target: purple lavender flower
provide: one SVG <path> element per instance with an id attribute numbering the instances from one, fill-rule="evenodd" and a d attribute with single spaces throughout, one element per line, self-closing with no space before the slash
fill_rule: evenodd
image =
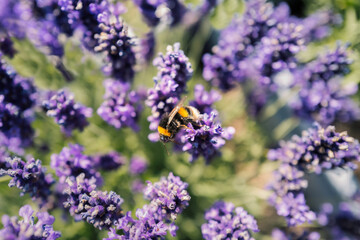
<path id="1" fill-rule="evenodd" d="M 354 84 L 349 84 L 345 85 L 341 83 L 341 77 L 349 73 L 349 66 L 352 61 L 348 57 L 346 50 L 348 46 L 338 44 L 337 48 L 333 51 L 321 56 L 317 59 L 309 63 L 302 69 L 295 73 L 295 81 L 301 88 L 297 98 L 290 104 L 296 114 L 303 118 L 317 121 L 324 125 L 327 125 L 334 122 L 336 119 L 344 122 L 360 118 L 360 109 L 358 105 L 349 98 L 357 92 L 357 86 Z"/>
<path id="2" fill-rule="evenodd" d="M 253 216 L 249 215 L 243 208 L 239 207 L 235 208 L 233 204 L 225 202 L 220 201 L 215 203 L 205 214 L 205 218 L 208 222 L 203 224 L 201 228 L 203 238 L 207 240 L 214 239 L 226 239 L 251 240 L 255 240 L 251 236 L 250 231 L 256 232 L 260 231 L 258 229 L 257 223 Z"/>
<path id="3" fill-rule="evenodd" d="M 60 90 L 49 99 L 44 101 L 42 105 L 46 111 L 47 115 L 55 118 L 55 122 L 60 125 L 62 130 L 66 135 L 70 136 L 72 131 L 75 129 L 79 129 L 81 131 L 89 124 L 86 118 L 91 117 L 92 113 L 92 109 L 84 106 L 78 103 L 75 103 L 74 99 L 74 95 L 69 93 L 64 90 Z"/>
<path id="4" fill-rule="evenodd" d="M 100 23 L 99 28 L 100 26 L 101 32 L 95 35 L 95 39 L 97 40 L 97 44 L 94 49 L 97 52 L 106 52 L 106 64 L 103 69 L 105 74 L 123 82 L 132 82 L 134 75 L 134 66 L 136 62 L 135 53 L 133 48 L 134 42 L 132 38 L 128 34 L 127 28 L 119 18 L 119 14 L 123 13 L 120 11 L 115 11 L 112 7 L 113 12 L 105 12 L 98 15 L 98 20 Z"/>
<path id="5" fill-rule="evenodd" d="M 143 97 L 142 98 L 141 94 L 134 91 L 130 91 L 130 84 L 109 79 L 103 82 L 106 90 L 104 97 L 104 101 L 97 111 L 98 115 L 99 115 L 108 123 L 116 128 L 129 127 L 138 132 L 139 128 L 137 122 L 139 115 L 142 110 L 142 106 L 140 103 Z"/>
<path id="6" fill-rule="evenodd" d="M 27 110 L 31 108 L 35 105 L 36 97 L 36 89 L 31 79 L 26 79 L 20 76 L 9 66 L 5 62 L 2 57 L 0 53 L 0 95 L 3 95 L 4 99 L 4 102 L 10 103 L 16 105 L 19 109 L 19 110 L 23 111 Z"/>
<path id="7" fill-rule="evenodd" d="M 190 64 L 188 59 L 180 48 L 180 44 L 175 42 L 174 46 L 167 46 L 167 55 L 160 54 L 153 62 L 158 69 L 158 73 L 154 80 L 156 84 L 154 88 L 148 90 L 148 97 L 146 101 L 147 106 L 151 107 L 152 115 L 147 118 L 150 123 L 149 129 L 153 131 L 157 129 L 161 116 L 165 113 L 169 113 L 175 106 L 180 99 L 182 94 L 186 91 L 186 83 L 191 78 L 192 74 L 191 64 Z"/>
<path id="8" fill-rule="evenodd" d="M 21 195 L 22 197 L 25 193 L 29 193 L 32 198 L 40 200 L 40 205 L 44 205 L 46 202 L 51 192 L 50 189 L 51 185 L 55 182 L 50 173 L 45 176 L 46 168 L 42 167 L 40 160 L 36 160 L 33 158 L 26 162 L 22 161 L 18 156 L 13 158 L 6 158 L 8 169 L 0 169 L 0 175 L 7 175 L 13 178 L 9 181 L 9 187 L 13 187 L 15 186 L 21 190 L 22 190 Z"/>
<path id="9" fill-rule="evenodd" d="M 137 219 L 133 219 L 131 216 L 131 212 L 129 212 L 123 217 L 119 221 L 115 228 L 111 228 L 108 234 L 109 238 L 104 238 L 104 240 L 120 240 L 143 239 L 156 239 L 163 240 L 167 234 L 167 232 L 171 228 L 163 222 L 158 220 L 154 218 L 154 214 L 156 214 L 156 207 L 148 205 L 144 205 L 144 207 L 140 209 L 137 209 L 136 214 Z M 123 235 L 119 235 L 116 233 L 116 229 L 122 230 Z"/>
<path id="10" fill-rule="evenodd" d="M 311 232 L 305 231 L 300 235 L 293 233 L 292 232 L 288 234 L 279 229 L 274 229 L 272 232 L 272 238 L 275 240 L 320 240 L 320 234 L 316 232 Z"/>
<path id="11" fill-rule="evenodd" d="M 264 0 L 252 0 L 246 2 L 246 10 L 242 18 L 235 18 L 230 25 L 221 32 L 220 38 L 217 46 L 213 47 L 213 55 L 206 54 L 203 59 L 204 65 L 203 76 L 207 81 L 211 81 L 213 85 L 218 87 L 222 90 L 226 91 L 234 87 L 236 82 L 244 82 L 248 75 L 252 75 L 249 71 L 250 65 L 247 58 L 254 52 L 256 47 L 271 28 L 276 25 L 278 14 L 277 9 L 274 9 L 271 3 L 268 3 Z"/>
<path id="12" fill-rule="evenodd" d="M 131 158 L 129 168 L 129 172 L 134 175 L 138 175 L 141 174 L 147 170 L 148 165 L 147 161 L 143 158 L 138 156 L 135 156 Z"/>
<path id="13" fill-rule="evenodd" d="M 164 22 L 173 26 L 177 25 L 181 21 L 187 10 L 185 6 L 178 0 L 158 0 L 154 1 L 144 0 L 134 0 L 135 5 L 137 5 L 145 21 L 149 26 L 153 27 L 157 26 L 160 22 Z"/>
<path id="14" fill-rule="evenodd" d="M 69 144 L 69 147 L 64 147 L 60 153 L 51 155 L 51 166 L 56 172 L 56 174 L 59 178 L 59 182 L 64 183 L 67 177 L 71 176 L 76 177 L 82 173 L 86 176 L 85 177 L 90 179 L 92 177 L 96 178 L 99 184 L 101 182 L 101 178 L 100 173 L 95 170 L 95 164 L 91 157 L 83 154 L 84 149 L 81 145 L 75 144 Z"/>
<path id="15" fill-rule="evenodd" d="M 194 88 L 194 100 L 189 102 L 189 105 L 195 107 L 202 115 L 203 113 L 210 114 L 214 110 L 212 106 L 213 104 L 221 99 L 221 97 L 220 93 L 215 90 L 211 90 L 210 92 L 205 91 L 205 87 L 201 84 L 197 84 Z"/>
<path id="16" fill-rule="evenodd" d="M 331 169 L 339 167 L 348 167 L 352 169 L 356 168 L 354 162 L 360 160 L 359 153 L 359 142 L 348 136 L 346 132 L 339 133 L 335 132 L 335 128 L 330 126 L 325 129 L 315 124 L 315 128 L 304 131 L 301 137 L 294 135 L 290 141 L 280 143 L 281 148 L 268 151 L 268 158 L 271 160 L 277 160 L 281 162 L 280 167 L 274 171 L 274 178 L 269 187 L 274 192 L 270 199 L 270 203 L 276 207 L 278 214 L 286 218 L 288 225 L 292 226 L 315 220 L 315 215 L 306 204 L 303 191 L 307 186 L 307 182 L 303 177 L 305 172 L 314 172 L 319 174 L 325 169 Z"/>
<path id="17" fill-rule="evenodd" d="M 89 179 L 85 178 L 85 174 L 83 173 L 75 178 L 71 177 L 67 179 L 68 187 L 65 192 L 68 196 L 68 200 L 64 204 L 65 208 L 70 208 L 70 213 L 78 219 L 80 217 L 97 228 L 102 229 L 108 229 L 119 221 L 119 220 L 123 215 L 121 205 L 123 202 L 122 198 L 114 192 L 103 192 L 95 190 L 96 184 L 95 186 L 96 178 Z"/>
<path id="18" fill-rule="evenodd" d="M 235 132 L 234 127 L 222 128 L 220 124 L 215 122 L 216 113 L 212 111 L 210 115 L 204 114 L 202 118 L 199 121 L 199 125 L 195 125 L 189 124 L 181 136 L 181 142 L 184 144 L 182 148 L 183 151 L 186 151 L 191 154 L 190 162 L 192 162 L 202 155 L 205 159 L 206 163 L 208 163 L 215 157 L 220 155 L 219 149 L 225 144 L 225 140 L 230 140 Z"/>
<path id="19" fill-rule="evenodd" d="M 52 225 L 56 219 L 46 212 L 36 212 L 37 221 L 35 221 L 34 212 L 30 205 L 26 205 L 21 207 L 19 211 L 19 215 L 24 219 L 21 220 L 15 216 L 11 217 L 7 215 L 2 215 L 2 221 L 4 228 L 0 230 L 0 235 L 4 239 L 22 239 L 26 240 L 29 239 L 54 240 L 61 237 L 61 233 L 54 231 Z"/>
<path id="20" fill-rule="evenodd" d="M 126 161 L 125 157 L 118 153 L 119 152 L 112 151 L 106 154 L 98 155 L 97 155 L 93 157 L 94 164 L 96 167 L 97 168 L 108 171 L 111 170 L 115 170 L 124 165 Z"/>
<path id="21" fill-rule="evenodd" d="M 95 35 L 100 34 L 102 30 L 99 26 L 100 22 L 98 18 L 99 14 L 106 12 L 110 8 L 108 0 L 58 0 L 58 3 L 62 10 L 66 13 L 69 20 L 67 21 L 71 24 L 76 24 L 75 27 L 80 27 L 83 31 L 83 45 L 90 50 L 93 50 L 97 43 L 97 40 L 95 39 Z"/>
<path id="22" fill-rule="evenodd" d="M 181 181 L 180 177 L 174 176 L 172 172 L 170 172 L 168 178 L 162 177 L 160 181 L 153 184 L 149 181 L 147 181 L 147 186 L 144 192 L 145 198 L 149 200 L 157 206 L 156 212 L 159 220 L 170 221 L 174 221 L 179 213 L 180 214 L 189 204 L 190 196 L 186 190 L 189 184 Z"/>
<path id="23" fill-rule="evenodd" d="M 280 143 L 281 148 L 269 151 L 268 158 L 271 160 L 277 160 L 283 163 L 289 164 L 296 167 L 302 171 L 321 173 L 323 169 L 332 169 L 338 167 L 348 167 L 352 169 L 356 169 L 356 164 L 354 162 L 360 162 L 359 150 L 360 146 L 357 140 L 347 135 L 347 132 L 339 133 L 335 132 L 335 127 L 331 126 L 323 128 L 316 124 L 314 128 L 303 132 L 301 137 L 294 135 L 290 141 Z"/>
<path id="24" fill-rule="evenodd" d="M 0 95 L 0 130 L 2 142 L 18 142 L 17 146 L 22 147 L 29 146 L 32 142 L 34 131 L 31 126 L 31 118 L 27 117 L 23 115 L 19 108 L 12 104 L 4 102 L 4 95 Z"/>
<path id="25" fill-rule="evenodd" d="M 305 41 L 303 31 L 303 26 L 298 24 L 290 23 L 280 23 L 268 31 L 267 35 L 261 39 L 261 44 L 259 48 L 258 53 L 254 60 L 254 63 L 259 71 L 261 76 L 259 80 L 262 85 L 269 85 L 271 90 L 275 91 L 277 87 L 272 78 L 277 73 L 284 70 L 294 70 L 297 66 L 297 60 L 294 55 L 304 48 Z"/>

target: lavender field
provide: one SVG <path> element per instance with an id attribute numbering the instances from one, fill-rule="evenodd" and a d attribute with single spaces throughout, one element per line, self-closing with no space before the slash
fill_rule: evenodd
<path id="1" fill-rule="evenodd" d="M 360 95 L 358 91 L 360 80 L 360 2 L 353 0 L 138 0 L 0 0 L 0 240 L 76 239 L 133 240 L 158 239 L 199 240 L 360 240 L 360 170 Z"/>

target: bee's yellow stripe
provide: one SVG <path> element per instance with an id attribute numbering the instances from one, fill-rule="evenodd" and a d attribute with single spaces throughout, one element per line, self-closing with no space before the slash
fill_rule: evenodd
<path id="1" fill-rule="evenodd" d="M 186 109 L 182 107 L 181 107 L 178 112 L 182 117 L 188 117 L 189 115 Z"/>
<path id="2" fill-rule="evenodd" d="M 170 137 L 171 135 L 171 133 L 166 129 L 162 127 L 158 126 L 158 132 L 163 135 Z"/>

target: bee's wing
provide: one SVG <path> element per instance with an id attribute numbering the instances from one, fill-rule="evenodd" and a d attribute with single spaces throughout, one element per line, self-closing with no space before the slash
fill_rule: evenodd
<path id="1" fill-rule="evenodd" d="M 169 125 L 175 116 L 176 114 L 180 109 L 183 105 L 183 104 L 185 101 L 187 97 L 185 96 L 184 98 L 179 101 L 179 102 L 169 114 L 169 118 L 167 123 L 167 127 Z"/>

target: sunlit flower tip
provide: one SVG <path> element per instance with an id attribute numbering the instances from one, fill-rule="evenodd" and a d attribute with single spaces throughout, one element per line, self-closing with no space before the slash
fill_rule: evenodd
<path id="1" fill-rule="evenodd" d="M 148 165 L 147 161 L 143 158 L 138 156 L 135 156 L 131 158 L 129 168 L 129 172 L 134 175 L 138 175 L 141 174 L 147 170 Z"/>
<path id="2" fill-rule="evenodd" d="M 63 192 L 68 195 L 67 201 L 63 205 L 70 210 L 71 215 L 75 217 L 76 220 L 82 219 L 99 229 L 108 229 L 119 221 L 123 214 L 121 206 L 123 200 L 120 196 L 113 192 L 106 192 L 96 191 L 96 178 L 89 179 L 85 178 L 85 174 L 82 173 L 75 178 L 70 176 L 67 180 L 68 188 Z"/>
<path id="3" fill-rule="evenodd" d="M 84 106 L 74 101 L 74 95 L 69 93 L 64 90 L 60 90 L 57 92 L 47 100 L 46 99 L 42 104 L 45 110 L 47 115 L 54 118 L 55 122 L 60 125 L 62 130 L 66 135 L 70 136 L 73 130 L 77 129 L 81 131 L 89 124 L 87 118 L 92 117 L 92 109 Z"/>
<path id="4" fill-rule="evenodd" d="M 129 83 L 125 83 L 115 80 L 109 79 L 105 80 L 104 84 L 106 91 L 104 97 L 104 101 L 98 109 L 97 112 L 100 117 L 109 124 L 116 128 L 131 127 L 133 130 L 138 131 L 139 127 L 137 123 L 141 110 L 142 112 L 143 107 L 141 103 L 144 98 L 141 92 L 131 91 Z"/>
<path id="5" fill-rule="evenodd" d="M 182 143 L 184 144 L 182 150 L 191 153 L 190 162 L 195 161 L 198 157 L 203 156 L 208 164 L 214 157 L 221 155 L 219 149 L 225 144 L 225 140 L 230 140 L 233 136 L 236 130 L 232 127 L 222 128 L 219 122 L 215 122 L 216 114 L 213 110 L 210 115 L 206 114 L 199 120 L 199 124 L 198 126 L 191 124 L 188 125 L 183 134 L 181 138 Z"/>
<path id="6" fill-rule="evenodd" d="M 84 147 L 80 145 L 76 144 L 69 144 L 69 147 L 64 147 L 60 153 L 51 155 L 51 161 L 50 165 L 55 171 L 57 176 L 58 176 L 61 183 L 65 182 L 66 178 L 71 176 L 76 177 L 81 173 L 85 174 L 85 177 L 90 179 L 92 177 L 96 178 L 99 185 L 102 181 L 99 171 L 98 173 L 95 168 L 95 163 L 91 157 L 83 154 Z"/>
<path id="7" fill-rule="evenodd" d="M 243 208 L 239 207 L 235 208 L 233 204 L 225 202 L 220 201 L 215 203 L 211 208 L 206 211 L 205 215 L 205 219 L 208 223 L 204 223 L 201 227 L 202 234 L 204 239 L 208 240 L 213 239 L 226 239 L 228 238 L 241 240 L 245 239 L 252 240 L 251 233 L 250 231 L 257 232 L 259 231 L 255 218 L 246 212 Z"/>
<path id="8" fill-rule="evenodd" d="M 100 169 L 109 171 L 111 170 L 115 170 L 122 166 L 126 163 L 126 158 L 117 152 L 113 151 L 109 152 L 110 153 L 99 155 L 95 155 L 93 158 L 94 164 L 96 168 L 100 168 Z"/>
<path id="9" fill-rule="evenodd" d="M 160 181 L 153 184 L 149 181 L 147 181 L 147 186 L 144 191 L 144 195 L 146 199 L 150 200 L 157 208 L 157 213 L 161 218 L 165 220 L 172 221 L 176 219 L 177 215 L 181 213 L 189 204 L 191 198 L 187 191 L 188 184 L 181 181 L 180 177 L 175 176 L 170 172 L 168 178 L 162 177 Z"/>
<path id="10" fill-rule="evenodd" d="M 3 215 L 2 218 L 3 229 L 0 229 L 0 235 L 4 239 L 35 239 L 50 240 L 54 240 L 61 237 L 61 233 L 53 230 L 52 225 L 56 219 L 47 212 L 37 212 L 35 218 L 34 211 L 29 204 L 24 206 L 19 209 L 19 216 L 23 218 L 21 220 L 16 216 L 11 217 L 7 215 Z"/>
<path id="11" fill-rule="evenodd" d="M 6 159 L 8 169 L 0 169 L 0 176 L 4 175 L 8 175 L 12 178 L 9 183 L 9 187 L 17 187 L 22 191 L 21 194 L 22 195 L 29 193 L 32 198 L 40 200 L 39 204 L 42 206 L 45 204 L 51 192 L 50 188 L 55 181 L 50 174 L 45 174 L 46 170 L 41 164 L 41 160 L 36 160 L 33 158 L 26 162 L 17 157 L 11 158 L 10 157 Z"/>

